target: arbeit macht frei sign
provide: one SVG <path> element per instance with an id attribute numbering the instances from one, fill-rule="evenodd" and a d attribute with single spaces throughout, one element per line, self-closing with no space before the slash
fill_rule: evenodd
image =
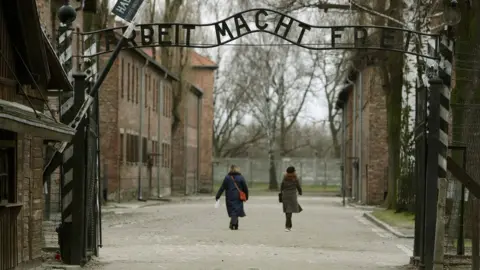
<path id="1" fill-rule="evenodd" d="M 415 54 L 415 42 L 420 35 L 423 40 L 434 39 L 438 40 L 438 35 L 418 32 L 400 28 L 377 26 L 354 25 L 324 26 L 311 25 L 284 14 L 267 9 L 252 9 L 231 16 L 221 21 L 205 24 L 160 23 L 150 24 L 139 24 L 129 38 L 125 48 L 157 47 L 174 47 L 211 48 L 227 44 L 240 39 L 254 33 L 267 33 L 278 37 L 291 44 L 311 50 L 336 50 L 343 49 L 384 50 Z M 128 26 L 83 33 L 79 34 L 83 36 L 97 35 L 100 43 L 100 50 L 95 54 L 85 57 L 92 57 L 112 51 L 117 43 L 119 38 L 126 30 Z M 420 52 L 419 56 L 429 58 L 437 58 L 429 54 Z M 198 36 L 202 36 L 201 41 L 194 38 Z M 195 35 L 196 31 L 203 35 Z M 204 37 L 210 37 L 207 41 Z"/>

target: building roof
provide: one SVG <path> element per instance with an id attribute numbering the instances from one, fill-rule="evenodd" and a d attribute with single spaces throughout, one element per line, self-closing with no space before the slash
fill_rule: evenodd
<path id="1" fill-rule="evenodd" d="M 10 34 L 10 38 L 20 59 L 17 69 L 21 74 L 27 74 L 24 76 L 19 76 L 19 79 L 22 84 L 32 84 L 37 83 L 42 90 L 46 90 L 47 84 L 50 79 L 51 73 L 48 63 L 46 49 L 43 40 L 43 36 L 36 4 L 34 0 L 26 1 L 2 1 L 0 7 L 3 11 L 3 16 Z M 28 74 L 36 74 L 37 78 L 34 78 Z"/>
<path id="2" fill-rule="evenodd" d="M 58 59 L 53 51 L 49 50 L 45 34 L 41 28 L 36 3 L 34 0 L 27 1 L 4 1 L 0 3 L 5 22 L 8 28 L 11 42 L 17 55 L 18 65 L 15 71 L 16 79 L 18 78 L 18 83 L 23 85 L 32 84 L 38 84 L 39 91 L 43 91 L 52 86 L 57 86 L 62 87 L 70 84 L 64 73 L 63 67 L 59 64 Z M 60 123 L 52 117 L 32 108 L 16 102 L 12 102 L 0 99 L 0 126 L 5 129 L 16 132 L 29 133 L 34 134 L 48 140 L 61 141 L 70 141 L 76 131 L 67 125 Z"/>
<path id="3" fill-rule="evenodd" d="M 16 132 L 27 133 L 31 133 L 49 140 L 58 141 L 70 141 L 75 133 L 75 130 L 69 126 L 58 122 L 52 117 L 44 113 L 38 111 L 34 111 L 34 109 L 18 103 L 0 100 L 0 124 L 2 128 Z"/>
<path id="4" fill-rule="evenodd" d="M 218 65 L 213 61 L 207 57 L 203 56 L 192 50 L 190 53 L 190 58 L 192 67 L 197 68 L 216 69 L 218 68 Z"/>
<path id="5" fill-rule="evenodd" d="M 165 66 L 161 65 L 159 62 L 152 58 L 151 53 L 141 48 L 130 48 L 132 49 L 128 49 L 128 51 L 131 51 L 148 60 L 148 64 L 156 68 L 164 73 L 168 75 L 168 77 L 176 81 L 179 81 L 179 77 L 172 72 L 168 70 Z M 119 40 L 121 38 L 121 34 L 117 32 L 114 32 L 116 37 Z"/>
<path id="6" fill-rule="evenodd" d="M 61 89 L 64 91 L 73 91 L 73 86 L 69 80 L 69 78 L 58 57 L 53 46 L 44 32 L 43 37 L 44 43 L 47 50 L 46 50 L 49 68 L 52 70 L 50 79 L 47 85 L 47 89 Z"/>

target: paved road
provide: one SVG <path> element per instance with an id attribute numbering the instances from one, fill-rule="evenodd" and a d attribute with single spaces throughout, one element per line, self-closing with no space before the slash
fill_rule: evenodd
<path id="1" fill-rule="evenodd" d="M 240 220 L 240 230 L 230 232 L 224 206 L 215 210 L 213 200 L 201 200 L 192 202 L 169 204 L 137 209 L 121 209 L 115 214 L 105 215 L 103 227 L 104 247 L 101 251 L 101 257 L 91 265 L 91 269 L 115 270 L 140 269 L 144 270 L 157 269 L 203 269 L 207 270 L 226 269 L 232 270 L 257 269 L 267 270 L 274 269 L 330 269 L 346 270 L 351 269 L 396 269 L 408 263 L 412 241 L 395 238 L 390 234 L 375 227 L 361 217 L 362 212 L 354 208 L 342 208 L 339 198 L 325 198 L 301 197 L 301 202 L 304 212 L 294 215 L 294 231 L 284 232 L 284 217 L 275 197 L 252 197 L 246 207 L 247 217 Z"/>

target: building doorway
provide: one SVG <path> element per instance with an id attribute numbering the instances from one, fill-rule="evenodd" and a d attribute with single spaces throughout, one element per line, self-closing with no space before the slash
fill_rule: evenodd
<path id="1" fill-rule="evenodd" d="M 15 269 L 17 262 L 17 221 L 18 207 L 16 207 L 17 199 L 15 160 L 16 140 L 16 135 L 15 133 L 0 129 L 0 270 L 6 270 Z"/>

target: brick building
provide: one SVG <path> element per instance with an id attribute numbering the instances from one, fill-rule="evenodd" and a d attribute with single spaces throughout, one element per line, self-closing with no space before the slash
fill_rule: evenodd
<path id="1" fill-rule="evenodd" d="M 0 4 L 0 37 L 2 41 L 0 45 L 0 188 L 0 269 L 14 269 L 19 264 L 29 262 L 40 257 L 42 245 L 43 193 L 43 169 L 46 144 L 57 141 L 69 141 L 74 133 L 71 128 L 55 121 L 50 112 L 44 109 L 47 102 L 48 89 L 60 89 L 73 91 L 46 34 L 42 30 L 40 22 L 42 11 L 38 9 L 35 1 L 16 2 L 7 1 Z"/>
<path id="2" fill-rule="evenodd" d="M 200 192 L 211 192 L 213 182 L 212 173 L 212 155 L 211 151 L 213 131 L 213 94 L 214 72 L 217 67 L 214 62 L 192 51 L 190 53 L 190 69 L 187 73 L 188 89 L 179 106 L 182 120 L 174 135 L 172 129 L 173 93 L 178 85 L 179 78 L 152 58 L 150 50 L 133 49 L 122 51 L 110 72 L 100 91 L 100 125 L 102 172 L 108 200 L 126 200 L 138 198 L 138 190 L 141 185 L 141 199 L 171 195 L 188 195 Z M 107 59 L 107 55 L 100 62 L 100 67 Z"/>
<path id="3" fill-rule="evenodd" d="M 387 118 L 385 97 L 380 76 L 376 66 L 366 65 L 359 71 L 352 70 L 348 76 L 347 85 L 340 93 L 337 102 L 337 108 L 343 111 L 343 148 L 342 155 L 344 167 L 344 175 L 347 191 L 347 196 L 366 204 L 378 204 L 382 202 L 387 188 L 386 176 L 388 163 Z"/>
<path id="4" fill-rule="evenodd" d="M 213 188 L 213 172 L 212 168 L 213 154 L 213 128 L 214 110 L 213 97 L 215 78 L 215 72 L 218 68 L 217 64 L 209 59 L 194 52 L 192 52 L 190 58 L 191 62 L 190 64 L 191 70 L 188 74 L 189 80 L 203 90 L 201 115 L 200 119 L 201 123 L 200 138 L 199 142 L 201 146 L 200 148 L 199 173 L 199 183 L 197 189 L 198 192 L 203 193 L 211 193 Z"/>
<path id="5" fill-rule="evenodd" d="M 138 190 L 139 178 L 144 196 L 150 196 L 149 192 L 153 191 L 154 196 L 170 194 L 171 187 L 168 177 L 170 170 L 169 156 L 171 141 L 171 134 L 170 130 L 172 98 L 172 82 L 178 80 L 176 76 L 170 73 L 140 49 L 122 51 L 113 66 L 99 92 L 100 110 L 100 147 L 102 172 L 110 199 L 120 200 L 136 198 Z M 100 61 L 100 65 L 109 58 L 108 54 Z M 150 156 L 153 163 L 148 163 Z"/>

